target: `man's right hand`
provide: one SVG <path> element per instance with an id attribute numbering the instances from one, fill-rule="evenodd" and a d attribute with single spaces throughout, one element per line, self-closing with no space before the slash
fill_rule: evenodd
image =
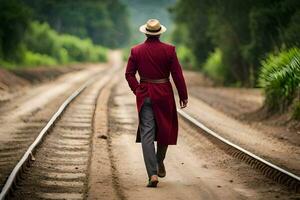
<path id="1" fill-rule="evenodd" d="M 182 109 L 186 107 L 188 102 L 187 98 L 186 100 L 180 100 L 180 108 Z"/>

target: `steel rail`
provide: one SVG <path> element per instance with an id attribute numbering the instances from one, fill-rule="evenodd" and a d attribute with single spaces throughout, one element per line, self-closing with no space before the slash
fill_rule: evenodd
<path id="1" fill-rule="evenodd" d="M 29 160 L 34 160 L 33 152 L 42 141 L 45 136 L 50 128 L 52 128 L 54 124 L 56 121 L 71 102 L 80 94 L 92 83 L 96 80 L 98 73 L 97 74 L 87 81 L 80 87 L 67 98 L 59 108 L 57 111 L 51 118 L 46 125 L 41 131 L 37 137 L 34 141 L 29 147 L 22 157 L 16 165 L 10 174 L 4 185 L 0 194 L 0 200 L 4 200 L 7 196 L 17 178 L 20 173 L 22 169 Z"/>
<path id="2" fill-rule="evenodd" d="M 288 171 L 260 157 L 241 147 L 226 139 L 207 127 L 196 119 L 181 109 L 177 109 L 177 111 L 183 119 L 191 123 L 205 132 L 214 138 L 226 145 L 237 150 L 245 155 L 250 157 L 255 160 L 261 163 L 278 172 L 279 172 L 279 175 L 283 175 L 293 180 L 292 182 L 294 182 L 293 187 L 297 191 L 299 190 L 300 184 L 300 178 L 299 176 Z M 286 185 L 291 186 L 291 181 L 284 180 L 289 184 Z M 278 179 L 280 178 L 275 178 Z"/>

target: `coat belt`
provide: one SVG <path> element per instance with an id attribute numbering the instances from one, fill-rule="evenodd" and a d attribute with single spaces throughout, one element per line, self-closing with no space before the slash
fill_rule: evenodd
<path id="1" fill-rule="evenodd" d="M 140 82 L 157 83 L 165 83 L 169 82 L 169 78 L 155 79 L 151 79 L 143 77 L 141 77 L 140 80 Z"/>

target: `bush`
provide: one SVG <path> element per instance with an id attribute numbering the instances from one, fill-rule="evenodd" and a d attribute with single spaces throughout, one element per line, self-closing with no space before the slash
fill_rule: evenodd
<path id="1" fill-rule="evenodd" d="M 57 61 L 53 58 L 47 55 L 36 53 L 30 51 L 26 51 L 24 57 L 23 65 L 24 64 L 26 66 L 41 66 L 39 65 L 50 66 L 57 65 Z"/>
<path id="2" fill-rule="evenodd" d="M 99 46 L 93 45 L 92 41 L 89 39 L 81 39 L 71 35 L 62 35 L 59 37 L 59 41 L 63 48 L 67 51 L 70 58 L 70 60 L 80 62 L 86 61 L 93 62 L 102 61 L 106 61 L 106 54 L 107 52 L 105 48 Z"/>
<path id="3" fill-rule="evenodd" d="M 5 60 L 3 63 L 6 64 L 7 62 L 18 61 L 22 58 L 22 50 L 20 47 L 23 40 L 23 36 L 29 25 L 31 17 L 31 10 L 25 5 L 23 1 L 17 0 L 1 0 L 0 3 L 0 59 Z"/>
<path id="4" fill-rule="evenodd" d="M 184 45 L 178 45 L 176 48 L 177 53 L 178 57 L 178 58 L 182 64 L 184 68 L 188 69 L 192 69 L 196 67 L 196 63 L 194 55 L 191 50 Z"/>
<path id="5" fill-rule="evenodd" d="M 130 46 L 126 46 L 128 47 L 122 49 L 123 61 L 127 62 L 127 61 L 129 58 L 131 49 Z"/>
<path id="6" fill-rule="evenodd" d="M 0 63 L 1 67 L 10 68 L 15 68 L 19 66 L 36 66 L 41 65 L 48 66 L 72 63 L 79 62 L 102 62 L 107 61 L 107 49 L 103 47 L 98 45 L 94 45 L 90 39 L 81 39 L 75 36 L 64 34 L 59 34 L 50 27 L 47 23 L 31 22 L 29 28 L 25 34 L 23 43 L 19 45 L 20 60 L 14 60 L 0 59 Z"/>
<path id="7" fill-rule="evenodd" d="M 293 111 L 292 115 L 294 119 L 299 120 L 300 120 L 300 99 L 299 99 L 294 103 L 293 107 Z"/>
<path id="8" fill-rule="evenodd" d="M 55 31 L 46 23 L 32 22 L 28 31 L 25 36 L 24 45 L 29 52 L 25 55 L 25 59 L 22 64 L 28 65 L 28 63 L 31 67 L 34 63 L 44 65 L 53 65 L 53 59 L 56 64 L 64 64 L 78 62 L 102 62 L 107 60 L 106 56 L 107 52 L 105 48 L 98 45 L 94 45 L 90 39 L 81 39 L 75 36 L 64 34 L 59 34 Z M 42 56 L 45 60 L 45 63 L 42 62 Z"/>
<path id="9" fill-rule="evenodd" d="M 0 68 L 10 69 L 14 69 L 15 68 L 15 64 L 11 62 L 5 61 L 7 60 L 0 59 Z"/>
<path id="10" fill-rule="evenodd" d="M 65 55 L 65 53 L 60 42 L 59 41 L 59 37 L 58 33 L 51 29 L 49 25 L 47 23 L 43 23 L 41 24 L 37 22 L 32 22 L 28 31 L 25 36 L 25 45 L 28 50 L 32 52 L 36 52 L 40 54 L 47 55 L 54 58 L 60 63 L 66 63 L 68 60 L 68 55 Z"/>
<path id="11" fill-rule="evenodd" d="M 300 87 L 300 48 L 291 48 L 293 49 L 282 51 L 278 55 L 270 54 L 267 59 L 261 62 L 262 67 L 261 68 L 259 76 L 259 84 L 264 90 L 266 96 L 265 103 L 266 106 L 269 111 L 278 111 L 282 112 L 286 110 L 296 97 L 296 94 Z"/>
<path id="12" fill-rule="evenodd" d="M 225 71 L 225 70 L 222 64 L 222 54 L 221 50 L 217 48 L 215 51 L 210 54 L 203 67 L 203 72 L 208 76 L 213 79 L 216 83 L 222 84 L 224 83 Z"/>

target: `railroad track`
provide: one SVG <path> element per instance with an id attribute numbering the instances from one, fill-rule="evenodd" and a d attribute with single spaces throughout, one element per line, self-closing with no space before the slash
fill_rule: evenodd
<path id="1" fill-rule="evenodd" d="M 70 74 L 60 78 L 56 81 L 57 85 L 53 83 L 46 84 L 33 89 L 33 91 L 29 91 L 26 95 L 7 104 L 2 105 L 0 112 L 0 181 L 0 193 L 7 178 L 18 161 L 23 155 L 38 135 L 40 131 L 44 128 L 49 120 L 60 105 L 80 86 L 87 80 L 87 76 L 91 78 L 95 75 L 102 73 L 106 68 L 101 66 L 97 69 L 95 68 L 84 70 L 79 72 L 75 72 L 71 78 Z M 54 94 L 51 94 L 53 90 Z"/>
<path id="2" fill-rule="evenodd" d="M 89 163 L 91 147 L 92 129 L 92 123 L 96 100 L 99 93 L 110 80 L 111 76 L 120 68 L 120 63 L 115 63 L 111 68 L 101 74 L 97 74 L 82 85 L 70 96 L 66 99 L 32 143 L 19 161 L 14 167 L 2 188 L 0 196 L 0 200 L 12 198 L 15 199 L 84 199 L 87 191 L 87 172 Z M 8 146 L 5 150 L 7 151 L 5 159 L 1 157 L 0 166 L 2 161 L 7 166 L 7 162 L 15 156 L 16 146 Z M 21 130 L 20 138 L 29 134 L 32 129 Z M 24 139 L 20 139 L 19 145 L 27 146 L 22 143 Z M 41 124 L 35 123 L 40 128 Z M 32 138 L 26 138 L 26 140 L 32 140 Z M 36 126 L 32 128 L 36 131 Z"/>
<path id="3" fill-rule="evenodd" d="M 15 199 L 84 199 L 87 192 L 87 184 L 88 168 L 90 157 L 92 134 L 92 123 L 97 96 L 110 80 L 118 67 L 114 65 L 99 81 L 97 77 L 88 81 L 69 97 L 58 110 L 29 148 L 14 169 L 7 180 L 0 195 L 0 200 L 12 197 Z M 244 161 L 254 167 L 260 170 L 266 175 L 271 178 L 298 191 L 299 191 L 299 177 L 257 156 L 221 137 L 189 115 L 182 110 L 178 110 L 179 115 L 190 124 L 200 130 L 210 139 L 222 147 L 226 152 Z M 3 160 L 7 163 L 15 154 L 16 144 L 23 146 L 22 134 L 26 135 L 40 127 L 39 122 L 32 121 L 31 128 L 21 130 L 20 141 L 11 146 L 6 147 L 7 152 L 0 155 L 7 155 Z"/>
<path id="4" fill-rule="evenodd" d="M 207 127 L 203 124 L 182 110 L 177 108 L 178 113 L 183 120 L 197 129 L 202 133 L 209 139 L 220 147 L 227 153 L 245 162 L 254 168 L 262 172 L 263 174 L 279 183 L 289 187 L 297 192 L 300 192 L 300 178 L 299 176 L 288 171 L 268 161 L 233 143 L 226 139 Z"/>

